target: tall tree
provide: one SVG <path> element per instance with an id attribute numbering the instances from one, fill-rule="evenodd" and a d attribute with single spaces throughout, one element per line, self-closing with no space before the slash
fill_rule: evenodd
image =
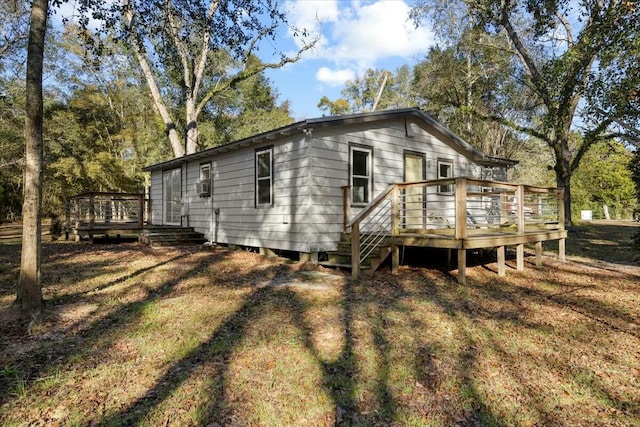
<path id="1" fill-rule="evenodd" d="M 517 131 L 543 140 L 554 154 L 555 162 L 554 168 L 557 186 L 565 188 L 565 210 L 571 212 L 571 176 L 590 147 L 598 141 L 615 138 L 626 131 L 619 123 L 625 123 L 636 127 L 640 120 L 639 95 L 637 89 L 640 85 L 640 10 L 634 2 L 623 0 L 585 0 L 578 2 L 567 0 L 553 0 L 542 2 L 531 0 L 503 0 L 498 2 L 489 0 L 458 0 L 453 4 L 439 0 L 422 0 L 413 10 L 414 17 L 429 17 L 438 21 L 436 25 L 447 25 L 447 21 L 439 20 L 446 9 L 463 10 L 470 21 L 469 27 L 481 29 L 484 33 L 501 35 L 508 43 L 506 51 L 510 53 L 514 68 L 513 82 L 517 83 L 522 103 L 516 107 L 523 113 L 509 118 L 500 111 L 476 112 L 480 116 L 509 126 Z M 570 145 L 571 131 L 579 128 L 582 135 L 581 144 L 572 151 Z M 570 215 L 566 219 L 570 226 Z"/>
<path id="2" fill-rule="evenodd" d="M 362 76 L 346 82 L 339 99 L 332 101 L 325 96 L 320 100 L 317 106 L 321 109 L 335 115 L 351 112 L 362 112 L 375 110 L 394 109 L 415 106 L 416 100 L 411 87 L 411 73 L 409 67 L 405 65 L 396 69 L 395 73 L 382 69 L 367 69 Z"/>
<path id="3" fill-rule="evenodd" d="M 299 60 L 302 53 L 313 46 L 314 42 L 306 45 L 293 56 L 280 53 L 278 61 L 271 63 L 250 61 L 264 39 L 273 41 L 279 26 L 287 21 L 273 0 L 257 2 L 249 0 L 193 1 L 183 0 L 168 0 L 146 1 L 125 0 L 124 7 L 126 36 L 149 86 L 155 107 L 164 122 L 171 146 L 176 157 L 195 152 L 199 147 L 198 120 L 202 112 L 215 95 L 233 88 L 238 83 L 267 69 L 280 67 Z M 180 94 L 184 117 L 183 129 L 178 128 L 179 121 L 172 112 L 168 97 L 171 91 Z M 170 88 L 162 87 L 162 82 L 171 84 L 170 74 L 179 75 L 179 85 Z"/>
<path id="4" fill-rule="evenodd" d="M 6 220 L 13 221 L 19 218 L 21 210 L 22 200 L 24 145 L 24 87 L 21 83 L 0 77 L 0 84 L 3 88 L 3 92 L 0 96 L 0 223 Z"/>
<path id="5" fill-rule="evenodd" d="M 27 2 L 18 0 L 9 0 L 0 3 L 0 14 L 4 17 L 0 22 L 0 71 L 4 71 L 3 66 L 5 62 L 15 58 L 17 52 L 23 50 L 27 43 L 29 32 L 29 11 L 27 6 Z"/>
<path id="6" fill-rule="evenodd" d="M 201 127 L 202 145 L 206 147 L 218 145 L 247 137 L 279 127 L 287 125 L 293 122 L 287 101 L 279 103 L 278 98 L 278 92 L 272 87 L 269 79 L 262 73 L 253 76 L 237 84 L 229 90 L 218 94 L 212 98 L 210 105 L 204 112 L 206 119 Z M 260 61 L 257 57 L 252 61 Z"/>
<path id="7" fill-rule="evenodd" d="M 436 46 L 429 49 L 426 57 L 414 69 L 414 89 L 418 95 L 420 107 L 450 128 L 475 147 L 490 155 L 517 159 L 523 149 L 524 139 L 519 137 L 513 130 L 499 123 L 484 120 L 476 113 L 481 112 L 486 114 L 498 108 L 505 115 L 513 114 L 511 104 L 517 95 L 510 81 L 510 64 L 508 59 L 497 51 L 483 48 L 475 42 L 483 35 L 470 31 L 463 34 L 457 45 L 444 47 Z M 499 41 L 485 37 L 486 42 L 499 43 Z"/>
<path id="8" fill-rule="evenodd" d="M 23 221 L 23 232 L 20 273 L 17 289 L 16 303 L 22 311 L 30 313 L 34 318 L 41 312 L 43 303 L 40 272 L 41 260 L 41 211 L 42 189 L 43 147 L 43 102 L 42 79 L 45 34 L 47 25 L 48 5 L 48 0 L 34 0 L 31 7 L 27 62 L 26 91 L 25 148 L 24 185 L 24 200 L 22 213 Z"/>
<path id="9" fill-rule="evenodd" d="M 636 204 L 635 191 L 631 170 L 629 168 L 633 155 L 622 143 L 615 141 L 605 141 L 594 144 L 585 155 L 582 163 L 572 174 L 573 202 L 579 209 L 589 209 L 606 218 L 629 219 L 632 215 L 632 211 Z"/>

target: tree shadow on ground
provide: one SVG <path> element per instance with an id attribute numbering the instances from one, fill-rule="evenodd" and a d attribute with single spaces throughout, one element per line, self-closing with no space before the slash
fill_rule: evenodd
<path id="1" fill-rule="evenodd" d="M 553 373 L 562 377 L 561 384 L 572 385 L 587 390 L 610 410 L 637 419 L 640 414 L 640 402 L 624 397 L 610 384 L 606 384 L 599 366 L 578 366 L 571 351 L 547 355 L 541 364 L 538 359 L 527 360 L 527 355 L 514 354 L 509 343 L 500 336 L 495 324 L 511 325 L 522 331 L 531 331 L 537 337 L 552 337 L 577 344 L 592 345 L 596 335 L 592 325 L 597 324 L 603 330 L 597 336 L 614 336 L 621 333 L 640 340 L 639 332 L 624 326 L 640 324 L 640 317 L 617 308 L 611 304 L 573 292 L 559 293 L 530 286 L 517 286 L 505 279 L 497 279 L 488 283 L 469 280 L 467 284 L 446 289 L 442 293 L 437 286 L 429 289 L 429 297 L 459 325 L 458 338 L 464 343 L 467 350 L 461 359 L 463 374 L 473 396 L 477 394 L 474 384 L 479 380 L 470 376 L 474 363 L 474 358 L 480 353 L 498 354 L 501 365 L 500 371 L 515 380 L 521 390 L 523 406 L 536 412 L 537 423 L 543 425 L 566 425 L 569 414 L 554 409 L 547 401 L 552 398 L 543 390 L 533 385 L 530 374 L 523 366 L 534 361 L 537 369 Z M 531 307 L 551 307 L 574 312 L 578 315 L 575 327 L 563 331 L 548 324 L 542 319 L 532 320 Z M 478 420 L 482 421 L 481 425 L 502 425 L 481 404 L 477 418 L 470 420 L 473 425 Z M 623 367 L 629 362 L 623 362 L 626 355 L 613 353 L 604 357 L 603 362 L 611 363 L 617 359 Z M 551 286 L 566 287 L 564 282 L 550 281 Z M 593 288 L 591 286 L 581 286 L 580 290 Z M 496 310 L 494 302 L 501 302 Z M 478 397 L 477 402 L 482 403 L 482 399 Z M 428 368 L 429 362 L 422 365 Z"/>
<path id="2" fill-rule="evenodd" d="M 72 335 L 66 335 L 61 339 L 50 342 L 45 341 L 42 345 L 27 355 L 23 361 L 13 361 L 21 369 L 23 378 L 34 380 L 57 366 L 64 367 L 73 358 L 82 353 L 82 349 L 91 349 L 92 347 L 109 348 L 119 336 L 126 333 L 125 326 L 133 324 L 139 319 L 145 306 L 170 294 L 179 283 L 201 273 L 202 269 L 213 260 L 207 259 L 192 266 L 182 274 L 178 274 L 156 287 L 146 289 L 145 295 L 138 299 L 118 306 L 115 310 L 107 311 L 93 320 L 82 322 Z M 10 395 L 8 388 L 9 384 L 0 377 L 0 405 L 6 402 Z M 47 310 L 51 310 L 72 300 L 62 297 L 48 302 Z M 160 262 L 156 264 L 140 270 L 130 276 L 133 278 L 145 272 L 150 272 L 168 263 Z M 213 258 L 219 262 L 224 259 L 225 253 Z M 76 296 L 84 299 L 86 292 L 79 292 Z M 110 286 L 120 284 L 121 280 L 115 280 Z M 174 261 L 183 258 L 184 254 L 174 257 Z M 92 274 L 100 275 L 100 269 L 95 269 Z M 56 363 L 50 363 L 53 357 Z M 107 288 L 101 286 L 101 291 Z"/>
<path id="3" fill-rule="evenodd" d="M 243 419 L 229 393 L 233 382 L 230 365 L 252 325 L 274 306 L 290 314 L 292 326 L 300 333 L 302 346 L 318 367 L 320 386 L 330 397 L 333 410 L 330 419 L 333 425 L 388 425 L 399 422 L 410 404 L 416 424 L 429 422 L 434 411 L 440 411 L 436 418 L 441 425 L 509 425 L 515 423 L 497 409 L 478 373 L 489 352 L 501 360 L 500 373 L 512 380 L 521 405 L 532 413 L 533 421 L 542 425 L 561 425 L 566 423 L 566 413 L 555 412 L 548 405 L 546 391 L 533 385 L 522 368 L 527 356 L 517 355 L 494 329 L 493 325 L 536 334 L 543 338 L 556 334 L 569 343 L 579 340 L 568 331 L 557 331 L 541 320 L 532 318 L 533 307 L 566 307 L 583 316 L 587 325 L 597 321 L 605 327 L 638 319 L 610 304 L 565 289 L 567 283 L 550 281 L 550 289 L 515 286 L 503 278 L 480 283 L 470 279 L 467 285 L 459 285 L 445 273 L 405 268 L 399 276 L 387 272 L 355 282 L 346 280 L 341 289 L 340 310 L 343 344 L 334 358 L 325 358 L 314 341 L 314 328 L 307 319 L 311 304 L 287 284 L 292 272 L 281 266 L 271 265 L 261 272 L 259 280 L 253 273 L 229 275 L 230 284 L 217 284 L 222 290 L 243 287 L 246 291 L 237 308 L 209 332 L 208 338 L 168 365 L 151 385 L 133 401 L 102 416 L 95 413 L 87 423 L 103 425 L 143 425 L 150 415 L 205 366 L 208 374 L 207 395 L 194 422 L 202 426 L 250 423 L 250 415 Z M 69 345 L 81 352 L 87 349 L 107 349 L 139 322 L 144 308 L 160 299 L 175 296 L 177 286 L 201 274 L 207 266 L 224 263 L 228 253 L 218 253 L 202 259 L 154 287 L 149 287 L 140 299 L 122 304 L 82 327 L 76 334 L 35 351 L 23 360 L 26 374 L 32 383 L 53 365 L 63 369 L 70 361 Z M 589 367 L 575 366 L 570 356 L 558 355 L 537 361 L 543 370 L 553 372 L 569 384 L 580 378 L 580 385 L 606 400 L 612 409 L 638 414 L 640 405 L 620 397 Z M 375 361 L 369 406 L 364 409 L 361 394 L 366 366 L 362 341 L 365 334 L 370 337 L 372 357 Z M 397 381 L 397 352 L 409 352 L 413 361 L 406 374 L 415 382 L 408 391 L 400 390 Z M 132 279 L 140 280 L 158 268 L 184 259 L 179 255 L 108 282 L 112 287 Z M 0 383 L 0 404 L 10 398 L 6 384 Z M 423 316 L 434 313 L 444 319 L 442 326 Z M 451 329 L 451 343 L 437 334 Z M 75 298 L 87 298 L 86 292 L 77 292 Z M 424 330 L 435 328 L 433 335 L 425 335 Z M 446 382 L 455 383 L 450 391 L 446 390 Z M 418 310 L 421 303 L 430 309 Z M 451 364 L 446 371 L 443 360 Z M 406 330 L 397 326 L 406 322 Z M 399 330 L 407 335 L 397 336 Z"/>
<path id="4" fill-rule="evenodd" d="M 638 259 L 640 253 L 633 249 L 631 239 L 634 234 L 640 230 L 640 223 L 628 221 L 595 221 L 591 223 L 584 223 L 571 227 L 567 238 L 566 255 L 584 257 L 603 262 L 624 265 L 638 265 Z M 544 246 L 549 246 L 552 250 L 556 250 L 557 242 L 550 242 Z"/>
<path id="5" fill-rule="evenodd" d="M 312 341 L 310 327 L 302 320 L 309 306 L 293 292 L 282 285 L 282 278 L 276 275 L 271 281 L 264 283 L 252 290 L 243 303 L 229 318 L 213 331 L 211 337 L 168 368 L 165 373 L 145 394 L 117 413 L 112 414 L 100 421 L 99 425 L 106 426 L 122 423 L 126 425 L 137 425 L 156 407 L 163 401 L 168 398 L 198 369 L 203 365 L 215 366 L 214 373 L 210 379 L 210 393 L 199 424 L 206 427 L 214 423 L 225 425 L 235 420 L 234 410 L 227 395 L 227 377 L 230 360 L 246 333 L 246 329 L 254 322 L 258 321 L 262 311 L 271 307 L 285 307 L 291 312 L 295 324 L 302 334 L 305 347 L 313 356 L 320 367 L 324 386 L 332 398 L 335 408 L 333 416 L 336 424 L 345 425 L 352 424 L 357 418 L 355 387 L 355 381 L 357 366 L 353 349 L 353 342 L 351 334 L 351 298 L 348 285 L 344 300 L 343 317 L 345 324 L 345 344 L 339 357 L 331 362 L 323 361 Z"/>

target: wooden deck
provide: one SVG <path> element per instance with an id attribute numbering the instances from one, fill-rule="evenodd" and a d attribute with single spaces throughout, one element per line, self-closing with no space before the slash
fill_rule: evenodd
<path id="1" fill-rule="evenodd" d="M 440 248 L 458 251 L 458 281 L 463 284 L 466 279 L 466 251 L 471 250 L 496 248 L 498 261 L 498 275 L 505 275 L 505 253 L 508 246 L 516 246 L 517 270 L 524 269 L 524 244 L 534 244 L 537 265 L 542 265 L 542 244 L 546 241 L 559 240 L 559 258 L 564 261 L 567 232 L 564 227 L 565 219 L 562 189 L 529 186 L 463 178 L 393 184 L 352 219 L 348 219 L 349 191 L 345 188 L 345 232 L 351 235 L 352 274 L 355 279 L 359 277 L 362 262 L 380 246 L 389 246 L 392 259 L 392 268 L 396 269 L 399 263 L 398 248 L 402 246 Z"/>
<path id="2" fill-rule="evenodd" d="M 137 237 L 140 231 L 149 225 L 147 219 L 147 212 L 149 204 L 144 194 L 138 193 L 90 192 L 77 195 L 68 199 L 66 205 L 65 238 L 69 239 L 72 235 L 77 241 L 86 238 L 91 240 L 95 237 Z"/>
<path id="3" fill-rule="evenodd" d="M 84 239 L 92 241 L 96 238 L 137 239 L 140 243 L 147 244 L 153 247 L 185 245 L 200 245 L 207 242 L 206 238 L 191 227 L 160 225 L 154 225 L 149 222 L 148 201 L 143 194 L 93 192 L 74 196 L 68 200 L 67 205 L 65 228 L 65 239 L 72 238 L 77 241 Z"/>

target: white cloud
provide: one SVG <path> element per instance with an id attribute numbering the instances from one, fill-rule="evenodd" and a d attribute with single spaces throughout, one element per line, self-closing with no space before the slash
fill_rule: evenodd
<path id="1" fill-rule="evenodd" d="M 296 27 L 308 29 L 311 37 L 319 37 L 314 51 L 306 53 L 305 58 L 325 61 L 334 67 L 324 66 L 316 72 L 316 78 L 325 84 L 338 85 L 361 74 L 368 68 L 375 68 L 378 61 L 393 58 L 412 60 L 434 44 L 434 35 L 430 30 L 424 27 L 415 28 L 414 24 L 409 18 L 410 6 L 403 0 L 340 1 L 336 0 L 293 0 L 286 5 L 289 22 Z"/>
<path id="2" fill-rule="evenodd" d="M 343 69 L 333 70 L 326 67 L 322 67 L 317 71 L 316 76 L 317 80 L 321 82 L 330 86 L 342 86 L 349 80 L 355 79 L 356 75 L 354 71 L 349 69 Z"/>
<path id="3" fill-rule="evenodd" d="M 309 35 L 305 38 L 297 37 L 294 40 L 299 49 L 304 44 L 317 39 L 316 44 L 314 49 L 305 56 L 310 57 L 317 57 L 320 52 L 326 49 L 329 42 L 323 33 L 323 24 L 334 22 L 339 18 L 338 0 L 298 0 L 296 1 L 290 1 L 285 4 L 285 9 L 289 23 L 297 30 L 305 30 Z M 290 28 L 290 34 L 294 31 Z"/>
<path id="4" fill-rule="evenodd" d="M 341 60 L 354 60 L 368 65 L 373 64 L 380 59 L 394 56 L 406 58 L 410 58 L 423 51 L 433 44 L 434 37 L 431 31 L 423 27 L 416 28 L 409 18 L 410 7 L 403 1 L 379 1 L 375 3 L 364 5 L 356 5 L 353 19 L 341 19 L 336 23 L 332 38 L 336 43 L 334 51 Z"/>
<path id="5" fill-rule="evenodd" d="M 311 31 L 319 31 L 322 23 L 329 22 L 334 22 L 339 18 L 338 0 L 300 0 L 296 1 L 290 1 L 285 4 L 288 20 L 296 26 L 300 28 L 305 28 Z"/>

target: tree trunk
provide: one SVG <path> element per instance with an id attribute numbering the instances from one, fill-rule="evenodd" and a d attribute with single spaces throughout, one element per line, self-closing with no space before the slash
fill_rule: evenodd
<path id="1" fill-rule="evenodd" d="M 134 20 L 135 16 L 135 10 L 128 1 L 124 1 L 124 5 L 129 7 L 126 16 L 128 26 L 130 26 L 129 30 L 130 44 L 133 49 L 151 93 L 153 104 L 166 126 L 166 132 L 175 157 L 177 158 L 181 157 L 185 154 L 184 147 L 174 121 L 169 111 L 163 101 L 162 96 L 144 52 L 141 48 L 141 44 L 137 34 L 136 24 Z"/>
<path id="2" fill-rule="evenodd" d="M 571 175 L 571 171 L 568 158 L 559 158 L 557 155 L 555 168 L 556 176 L 556 183 L 558 188 L 564 188 L 564 199 L 565 221 L 565 227 L 569 227 L 572 225 L 571 214 L 571 191 L 570 187 Z"/>
<path id="3" fill-rule="evenodd" d="M 603 203 L 603 211 L 605 219 L 610 220 L 611 218 L 608 207 L 608 205 Z"/>
<path id="4" fill-rule="evenodd" d="M 29 313 L 34 316 L 41 312 L 43 303 L 40 274 L 41 260 L 41 212 L 42 190 L 43 146 L 43 104 L 42 81 L 44 47 L 48 6 L 48 0 L 34 0 L 31 9 L 27 65 L 26 88 L 25 150 L 23 220 L 23 231 L 20 275 L 17 287 L 16 303 L 22 311 Z"/>
<path id="5" fill-rule="evenodd" d="M 199 134 L 197 126 L 197 119 L 196 100 L 191 96 L 187 98 L 186 107 L 186 127 L 185 131 L 186 137 L 186 149 L 185 154 L 192 154 L 196 152 L 198 148 Z"/>

